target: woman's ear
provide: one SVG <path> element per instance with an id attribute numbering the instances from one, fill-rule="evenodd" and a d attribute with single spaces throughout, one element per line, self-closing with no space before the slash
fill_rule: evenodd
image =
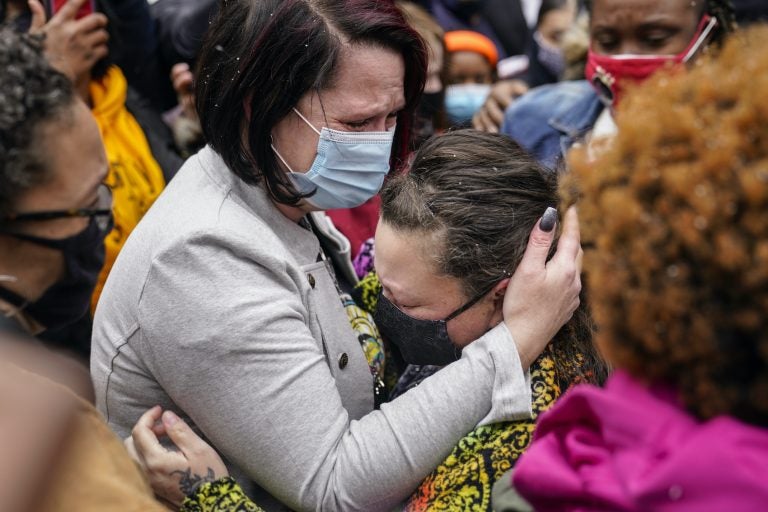
<path id="1" fill-rule="evenodd" d="M 490 295 L 493 300 L 493 313 L 491 321 L 491 325 L 495 325 L 503 321 L 503 307 L 506 290 L 510 281 L 510 278 L 505 278 L 495 285 L 492 290 Z"/>
<path id="2" fill-rule="evenodd" d="M 492 294 L 495 300 L 499 300 L 503 301 L 505 294 L 507 288 L 511 278 L 504 278 L 500 282 L 496 284 L 492 290 Z"/>

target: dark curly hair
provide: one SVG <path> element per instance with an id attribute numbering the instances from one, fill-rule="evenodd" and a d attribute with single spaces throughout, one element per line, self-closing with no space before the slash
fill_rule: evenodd
<path id="1" fill-rule="evenodd" d="M 416 153 L 410 171 L 390 179 L 382 191 L 382 221 L 395 229 L 416 233 L 428 240 L 437 273 L 460 280 L 466 301 L 491 287 L 506 275 L 514 273 L 526 249 L 530 232 L 549 206 L 556 206 L 558 202 L 556 175 L 544 169 L 514 141 L 503 135 L 486 133 L 473 130 L 454 130 L 426 141 Z M 569 382 L 580 381 L 602 383 L 607 374 L 607 368 L 592 344 L 592 323 L 582 295 L 582 304 L 572 318 L 554 338 L 551 349 L 554 353 L 558 376 Z"/>
<path id="2" fill-rule="evenodd" d="M 36 132 L 42 124 L 63 114 L 76 100 L 71 83 L 64 75 L 53 69 L 43 56 L 42 38 L 19 34 L 8 28 L 0 28 L 0 218 L 13 212 L 15 201 L 24 191 L 46 180 L 46 167 L 41 155 L 41 146 L 45 143 L 36 137 Z"/>
<path id="3" fill-rule="evenodd" d="M 768 52 L 768 28 L 764 27 L 730 37 L 718 58 L 704 58 L 687 73 L 662 73 L 649 81 L 622 105 L 617 116 L 619 132 L 606 151 L 593 160 L 588 150 L 578 150 L 570 155 L 572 181 L 561 190 L 567 195 L 578 192 L 584 244 L 594 244 L 594 250 L 585 248 L 585 265 L 598 332 L 597 341 L 612 363 L 647 381 L 673 384 L 688 410 L 702 419 L 726 413 L 754 425 L 768 426 L 768 96 Z"/>

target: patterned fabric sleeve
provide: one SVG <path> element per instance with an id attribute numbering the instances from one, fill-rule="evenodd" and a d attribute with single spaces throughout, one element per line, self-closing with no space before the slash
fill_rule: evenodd
<path id="1" fill-rule="evenodd" d="M 195 494 L 187 497 L 181 507 L 180 512 L 262 512 L 264 511 L 248 498 L 238 484 L 230 477 L 224 477 L 213 482 L 208 482 L 200 486 Z"/>

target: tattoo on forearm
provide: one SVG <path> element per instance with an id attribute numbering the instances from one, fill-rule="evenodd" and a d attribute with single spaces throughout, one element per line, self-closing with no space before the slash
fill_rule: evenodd
<path id="1" fill-rule="evenodd" d="M 187 496 L 190 495 L 196 491 L 200 485 L 209 482 L 213 482 L 217 479 L 212 468 L 208 467 L 206 475 L 200 475 L 193 473 L 190 467 L 184 471 L 180 470 L 174 471 L 170 475 L 180 474 L 179 488 L 183 494 Z"/>

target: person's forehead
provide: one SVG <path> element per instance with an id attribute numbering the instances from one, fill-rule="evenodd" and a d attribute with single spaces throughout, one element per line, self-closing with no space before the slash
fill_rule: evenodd
<path id="1" fill-rule="evenodd" d="M 377 272 L 384 284 L 391 287 L 397 292 L 405 293 L 411 297 L 424 295 L 424 291 L 429 289 L 431 282 L 438 277 L 435 272 L 433 262 L 428 257 L 424 237 L 392 228 L 388 225 L 380 222 L 375 235 L 376 265 Z"/>
<path id="2" fill-rule="evenodd" d="M 629 18 L 637 20 L 644 17 L 670 15 L 678 14 L 687 11 L 697 4 L 688 0 L 594 0 L 592 10 L 592 22 L 606 17 L 613 18 Z M 702 2 L 705 0 L 697 0 Z"/>
<path id="3" fill-rule="evenodd" d="M 476 52 L 464 51 L 459 51 L 451 54 L 450 59 L 451 69 L 465 69 L 469 68 L 473 69 L 490 70 L 491 66 L 484 56 Z"/>
<path id="4" fill-rule="evenodd" d="M 576 11 L 564 8 L 562 9 L 558 9 L 548 12 L 542 22 L 543 28 L 548 28 L 552 29 L 559 28 L 566 28 L 572 24 Z"/>
<path id="5" fill-rule="evenodd" d="M 333 86 L 321 93 L 324 104 L 328 108 L 341 111 L 350 110 L 354 111 L 380 107 L 384 104 L 404 103 L 404 90 L 405 68 L 402 56 L 390 49 L 372 46 L 363 46 L 357 45 L 345 49 L 340 56 L 336 77 Z"/>

